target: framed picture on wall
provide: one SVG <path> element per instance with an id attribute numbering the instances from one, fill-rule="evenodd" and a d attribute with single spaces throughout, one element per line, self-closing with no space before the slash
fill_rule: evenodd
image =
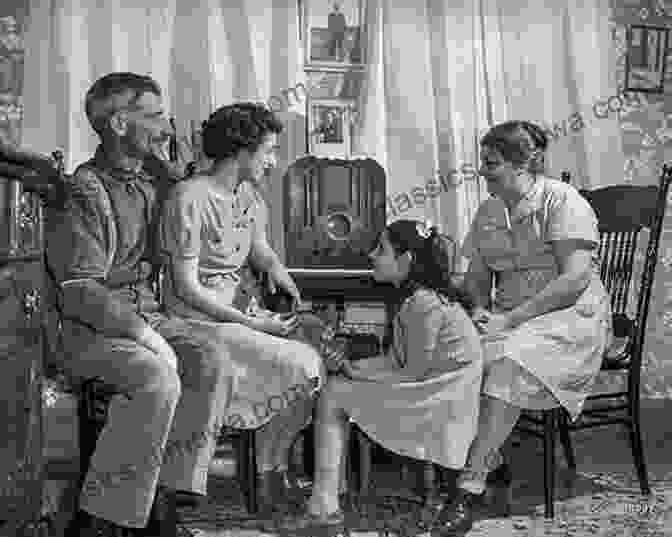
<path id="1" fill-rule="evenodd" d="M 366 0 L 301 0 L 300 6 L 302 23 L 304 27 L 302 34 L 305 51 L 305 60 L 306 66 L 313 66 L 341 68 L 346 67 L 361 66 L 364 61 L 365 31 L 364 18 Z"/>
<path id="2" fill-rule="evenodd" d="M 314 156 L 339 158 L 346 159 L 350 157 L 351 149 L 351 107 L 349 103 L 341 100 L 325 99 L 311 99 L 308 103 L 308 127 L 309 153 Z"/>
<path id="3" fill-rule="evenodd" d="M 640 25 L 630 25 L 627 30 L 627 42 L 625 80 L 625 90 L 652 93 L 663 93 L 664 89 L 668 54 L 669 50 L 669 28 L 663 27 Z"/>

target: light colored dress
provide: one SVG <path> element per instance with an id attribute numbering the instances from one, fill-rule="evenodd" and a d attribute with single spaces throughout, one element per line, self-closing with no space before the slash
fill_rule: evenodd
<path id="1" fill-rule="evenodd" d="M 216 292 L 219 300 L 249 314 L 255 310 L 253 294 L 241 272 L 251 250 L 254 233 L 266 224 L 265 208 L 249 188 L 242 187 L 235 193 L 227 194 L 216 191 L 210 187 L 207 178 L 196 176 L 178 184 L 165 202 L 160 234 L 161 248 L 168 257 L 199 258 L 198 275 L 201 284 Z M 306 400 L 322 385 L 325 375 L 323 363 L 316 349 L 308 344 L 263 333 L 237 323 L 221 323 L 217 324 L 225 334 L 236 370 L 233 398 L 228 410 L 225 424 L 238 428 L 258 428 L 299 400 Z M 209 322 L 218 321 L 185 303 L 176 293 L 169 269 L 163 283 L 164 302 L 169 311 L 184 317 Z"/>
<path id="2" fill-rule="evenodd" d="M 578 416 L 599 372 L 603 354 L 611 339 L 611 313 L 609 296 L 600 279 L 597 252 L 599 237 L 596 217 L 590 205 L 574 187 L 553 179 L 538 177 L 531 190 L 509 214 L 503 200 L 493 197 L 485 201 L 479 208 L 463 245 L 463 255 L 469 259 L 479 255 L 491 271 L 495 272 L 496 290 L 494 310 L 498 312 L 510 311 L 538 293 L 560 274 L 550 242 L 568 239 L 582 240 L 594 246 L 592 281 L 573 306 L 542 315 L 524 323 L 495 340 L 484 339 L 485 369 L 483 392 L 523 408 L 546 409 L 563 405 L 574 419 Z"/>
<path id="3" fill-rule="evenodd" d="M 342 377 L 331 377 L 324 397 L 331 397 L 366 434 L 386 448 L 402 455 L 458 469 L 464 466 L 469 448 L 476 433 L 483 366 L 482 350 L 479 336 L 471 320 L 460 304 L 450 302 L 433 291 L 421 288 L 404 301 L 394 319 L 393 343 L 386 356 L 362 363 L 376 364 L 364 369 L 373 382 L 348 380 Z"/>

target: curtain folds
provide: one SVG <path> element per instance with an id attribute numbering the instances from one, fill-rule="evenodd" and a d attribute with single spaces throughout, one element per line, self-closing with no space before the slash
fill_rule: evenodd
<path id="1" fill-rule="evenodd" d="M 269 99 L 304 81 L 301 49 L 298 40 L 298 8 L 296 0 L 201 0 L 197 2 L 133 0 L 30 0 L 30 16 L 26 37 L 23 145 L 48 154 L 57 148 L 64 149 L 68 171 L 89 157 L 98 142 L 84 114 L 83 100 L 86 91 L 97 78 L 111 71 L 132 71 L 153 76 L 161 86 L 167 113 L 175 117 L 179 135 L 190 136 L 192 125 L 197 125 L 218 107 L 236 100 L 249 100 L 269 103 Z M 292 107 L 284 106 L 280 114 L 285 123 L 280 166 L 270 186 L 272 241 L 281 246 L 282 232 L 282 189 L 280 183 L 285 169 L 296 157 L 305 153 L 305 114 L 297 102 Z"/>
<path id="2" fill-rule="evenodd" d="M 387 0 L 369 0 L 366 11 L 368 64 L 354 140 L 354 153 L 374 156 L 388 173 L 388 219 L 410 217 L 428 219 L 461 241 L 478 205 L 488 195 L 473 171 L 478 165 L 478 139 L 491 124 L 510 119 L 536 120 L 554 133 L 548 163 L 552 176 L 569 169 L 577 186 L 596 186 L 622 182 L 624 162 L 620 130 L 616 114 L 604 119 L 596 117 L 592 104 L 617 94 L 609 29 L 609 0 L 540 0 L 532 4 L 521 0 L 426 0 L 410 3 Z M 271 239 L 282 252 L 282 175 L 292 161 L 305 153 L 305 106 L 282 99 L 283 92 L 305 81 L 298 27 L 297 0 L 203 0 L 196 2 L 133 0 L 30 0 L 30 18 L 26 38 L 23 144 L 42 153 L 64 148 L 69 170 L 89 156 L 97 143 L 83 112 L 83 96 L 94 79 L 116 69 L 150 74 L 162 85 L 167 112 L 175 116 L 179 134 L 189 135 L 193 121 L 198 123 L 217 107 L 235 100 L 264 101 L 279 96 L 286 104 L 279 114 L 285 123 L 279 166 L 266 193 L 271 206 Z"/>
<path id="3" fill-rule="evenodd" d="M 615 68 L 608 25 L 610 10 L 608 0 L 569 1 L 543 0 L 530 4 L 524 0 L 480 0 L 474 1 L 426 0 L 407 5 L 389 0 L 370 0 L 368 18 L 368 71 L 361 103 L 361 119 L 355 138 L 355 151 L 375 156 L 385 168 L 388 176 L 388 219 L 421 218 L 437 224 L 461 242 L 478 206 L 488 195 L 481 180 L 472 173 L 479 161 L 478 140 L 490 125 L 510 119 L 525 119 L 539 123 L 553 133 L 548 159 L 549 174 L 559 176 L 561 171 L 571 171 L 575 186 L 594 187 L 622 182 L 624 162 L 620 128 L 615 114 L 606 119 L 595 119 L 593 103 L 617 94 L 614 76 Z"/>

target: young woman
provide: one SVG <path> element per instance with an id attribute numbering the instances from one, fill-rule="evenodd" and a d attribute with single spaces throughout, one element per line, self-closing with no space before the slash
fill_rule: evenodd
<path id="1" fill-rule="evenodd" d="M 203 150 L 212 165 L 177 185 L 165 203 L 161 227 L 161 242 L 168 268 L 164 288 L 164 301 L 169 311 L 184 317 L 217 324 L 236 367 L 234 394 L 224 423 L 236 428 L 259 429 L 257 441 L 261 511 L 287 510 L 289 496 L 287 473 L 290 448 L 297 434 L 311 419 L 314 395 L 324 382 L 325 372 L 321 357 L 313 346 L 291 339 L 299 324 L 297 318 L 275 315 L 254 303 L 242 269 L 246 264 L 266 274 L 272 284 L 300 300 L 299 293 L 291 277 L 269 245 L 266 236 L 266 213 L 264 204 L 254 193 L 256 183 L 264 180 L 267 170 L 275 165 L 277 140 L 283 126 L 269 109 L 253 103 L 240 103 L 223 107 L 214 112 L 205 124 L 203 132 Z"/>
<path id="2" fill-rule="evenodd" d="M 302 528 L 312 530 L 317 526 L 337 526 L 343 524 L 343 515 L 338 503 L 338 484 L 344 449 L 344 438 L 349 417 L 374 440 L 386 448 L 402 455 L 456 469 L 464 467 L 470 444 L 476 432 L 483 362 L 479 335 L 469 316 L 470 302 L 450 281 L 454 259 L 447 240 L 439 235 L 435 228 L 427 230 L 422 223 L 411 220 L 400 220 L 388 225 L 372 255 L 375 280 L 394 283 L 398 291 L 398 312 L 395 316 L 393 345 L 386 355 L 353 363 L 344 362 L 343 375 L 331 377 L 319 398 L 316 419 L 316 469 L 313 493 L 303 514 L 288 523 L 295 530 Z"/>

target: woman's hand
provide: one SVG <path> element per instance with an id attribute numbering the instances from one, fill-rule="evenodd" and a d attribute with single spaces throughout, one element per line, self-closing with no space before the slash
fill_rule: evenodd
<path id="1" fill-rule="evenodd" d="M 343 363 L 342 371 L 343 375 L 350 380 L 364 382 L 376 382 L 375 378 L 371 378 L 369 374 L 361 369 L 360 365 L 356 362 L 351 362 L 347 360 Z"/>
<path id="2" fill-rule="evenodd" d="M 292 333 L 298 326 L 298 317 L 294 315 L 289 316 L 282 314 L 279 314 L 268 317 L 252 317 L 248 325 L 253 329 L 273 335 L 281 337 L 286 337 Z"/>
<path id="3" fill-rule="evenodd" d="M 336 374 L 342 371 L 349 362 L 347 359 L 347 343 L 343 342 L 332 341 L 328 344 L 322 345 L 321 354 L 326 367 L 329 373 Z"/>
<path id="4" fill-rule="evenodd" d="M 487 338 L 496 338 L 505 332 L 514 328 L 515 326 L 510 316 L 506 314 L 488 313 L 486 318 L 484 315 L 477 324 L 480 333 Z"/>
<path id="5" fill-rule="evenodd" d="M 473 310 L 471 317 L 473 322 L 480 333 L 483 333 L 484 327 L 488 320 L 491 314 L 491 312 L 485 308 L 481 307 L 478 307 Z"/>
<path id="6" fill-rule="evenodd" d="M 291 297 L 293 305 L 293 309 L 298 309 L 301 305 L 301 295 L 299 290 L 292 278 L 284 267 L 278 265 L 267 272 L 267 283 L 268 289 L 271 294 L 275 294 L 279 288 Z"/>

